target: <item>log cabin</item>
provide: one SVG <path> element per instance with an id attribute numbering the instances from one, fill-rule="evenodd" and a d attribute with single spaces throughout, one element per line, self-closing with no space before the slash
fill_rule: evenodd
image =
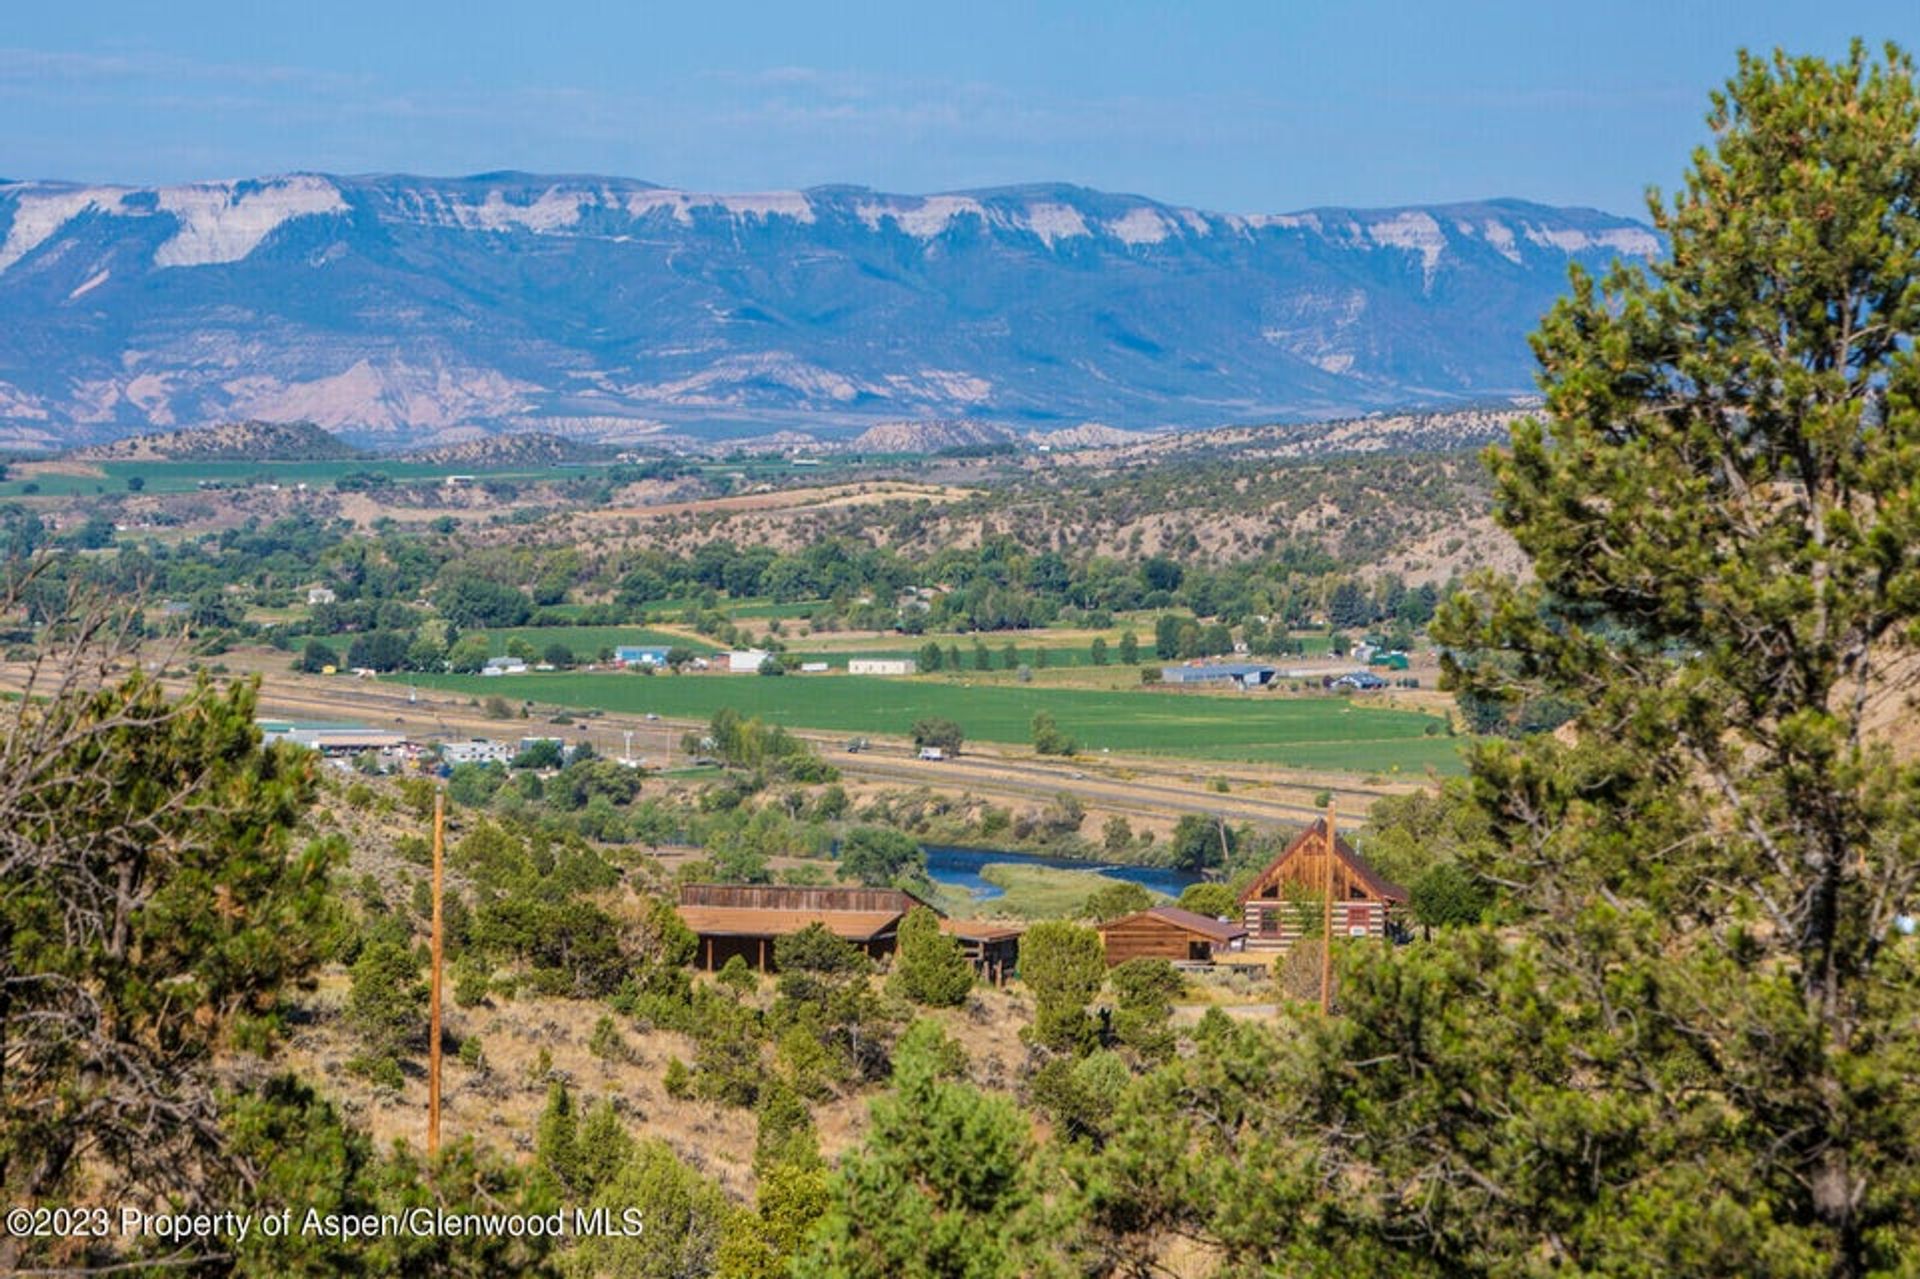
<path id="1" fill-rule="evenodd" d="M 1111 967 L 1135 958 L 1160 958 L 1181 963 L 1211 963 L 1221 953 L 1241 949 L 1248 932 L 1245 928 L 1171 905 L 1160 905 L 1098 925 L 1107 963 Z"/>
<path id="2" fill-rule="evenodd" d="M 1249 950 L 1284 950 L 1302 935 L 1318 935 L 1323 922 L 1328 878 L 1326 818 L 1318 819 L 1303 831 L 1247 887 L 1239 897 Z M 1408 901 L 1407 890 L 1381 877 L 1344 839 L 1336 834 L 1331 872 L 1333 932 L 1335 936 L 1384 938 Z"/>

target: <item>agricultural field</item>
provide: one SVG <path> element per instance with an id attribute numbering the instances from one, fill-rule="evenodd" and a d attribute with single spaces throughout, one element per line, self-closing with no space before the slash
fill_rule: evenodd
<path id="1" fill-rule="evenodd" d="M 963 679 L 828 676 L 662 675 L 555 673 L 496 678 L 447 675 L 396 676 L 425 687 L 624 713 L 652 712 L 673 718 L 704 719 L 722 707 L 791 727 L 857 734 L 905 734 L 915 719 L 932 716 L 955 719 L 972 740 L 1010 744 L 1028 743 L 1034 713 L 1047 710 L 1085 752 L 1118 752 L 1245 760 L 1366 774 L 1453 772 L 1461 768 L 1457 739 L 1449 738 L 1442 718 L 1411 711 L 1372 707 L 1333 697 L 1291 697 L 1277 694 L 1207 695 L 1153 690 L 1101 690 L 973 683 Z"/>

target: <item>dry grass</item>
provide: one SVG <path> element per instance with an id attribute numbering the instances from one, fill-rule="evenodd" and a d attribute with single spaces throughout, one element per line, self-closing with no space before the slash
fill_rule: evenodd
<path id="1" fill-rule="evenodd" d="M 464 1010 L 448 1002 L 445 1021 L 449 1042 L 443 1076 L 442 1141 L 471 1137 L 479 1144 L 523 1162 L 532 1158 L 536 1128 L 551 1080 L 564 1080 L 582 1105 L 608 1099 L 634 1136 L 663 1139 L 685 1160 L 745 1202 L 755 1187 L 751 1164 L 756 1128 L 753 1112 L 706 1101 L 668 1097 L 661 1082 L 670 1060 L 692 1061 L 693 1042 L 682 1033 L 654 1028 L 639 1030 L 631 1020 L 614 1015 L 629 1051 L 627 1061 L 608 1062 L 587 1050 L 596 1022 L 610 1011 L 604 1003 L 590 1000 L 497 997 L 486 1006 Z M 356 1048 L 342 1018 L 348 984 L 344 971 L 328 972 L 302 1009 L 307 1020 L 289 1044 L 284 1064 L 317 1081 L 383 1146 L 397 1140 L 424 1146 L 427 1106 L 424 1058 L 410 1064 L 405 1085 L 398 1092 L 374 1087 L 345 1067 Z M 971 1079 L 985 1089 L 1010 1090 L 1021 1074 L 1026 1053 L 1017 1032 L 1030 1018 L 1030 1003 L 1018 992 L 983 988 L 962 1009 L 921 1011 L 941 1023 L 968 1053 Z M 831 1160 L 858 1144 L 865 1130 L 869 1102 L 876 1089 L 836 1097 L 813 1108 L 822 1153 Z M 474 1070 L 460 1062 L 451 1046 L 477 1035 L 483 1046 L 485 1068 Z M 763 1004 L 772 998 L 769 980 L 753 998 Z M 543 1048 L 550 1057 L 550 1073 L 537 1073 Z"/>

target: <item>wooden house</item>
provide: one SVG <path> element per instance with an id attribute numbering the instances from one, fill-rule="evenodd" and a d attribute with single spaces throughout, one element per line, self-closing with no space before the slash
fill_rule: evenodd
<path id="1" fill-rule="evenodd" d="M 1329 877 L 1332 885 L 1332 932 L 1337 937 L 1384 937 L 1409 900 L 1405 889 L 1383 878 L 1341 837 L 1336 836 L 1329 868 L 1326 819 L 1318 819 L 1298 836 L 1249 885 L 1239 898 L 1250 950 L 1283 950 L 1304 934 L 1317 936 L 1324 921 Z"/>
<path id="2" fill-rule="evenodd" d="M 1248 932 L 1245 928 L 1171 905 L 1161 905 L 1101 924 L 1098 928 L 1109 967 L 1137 958 L 1160 958 L 1183 963 L 1211 963 L 1219 953 L 1241 949 Z"/>
<path id="3" fill-rule="evenodd" d="M 677 910 L 682 920 L 698 937 L 697 964 L 715 970 L 736 954 L 763 972 L 774 968 L 774 941 L 818 923 L 875 959 L 890 955 L 896 947 L 898 925 L 912 908 L 931 905 L 900 889 L 845 886 L 694 884 L 681 886 Z"/>

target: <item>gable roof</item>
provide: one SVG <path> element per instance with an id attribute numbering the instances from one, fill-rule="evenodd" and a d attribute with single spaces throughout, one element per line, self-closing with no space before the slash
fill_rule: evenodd
<path id="1" fill-rule="evenodd" d="M 1152 918 L 1168 924 L 1183 931 L 1204 937 L 1211 941 L 1223 943 L 1248 935 L 1248 929 L 1238 924 L 1228 923 L 1171 905 L 1160 905 L 1099 925 L 1099 931 L 1103 933 L 1121 924 Z"/>
<path id="2" fill-rule="evenodd" d="M 1250 882 L 1237 901 L 1243 906 L 1262 892 L 1264 888 L 1281 878 L 1288 863 L 1297 856 L 1317 858 L 1325 847 L 1326 818 L 1317 819 L 1292 840 L 1282 852 Z M 1335 833 L 1335 856 L 1353 880 L 1358 882 L 1372 898 L 1403 904 L 1409 900 L 1407 890 L 1379 875 L 1348 843 L 1344 837 Z"/>

